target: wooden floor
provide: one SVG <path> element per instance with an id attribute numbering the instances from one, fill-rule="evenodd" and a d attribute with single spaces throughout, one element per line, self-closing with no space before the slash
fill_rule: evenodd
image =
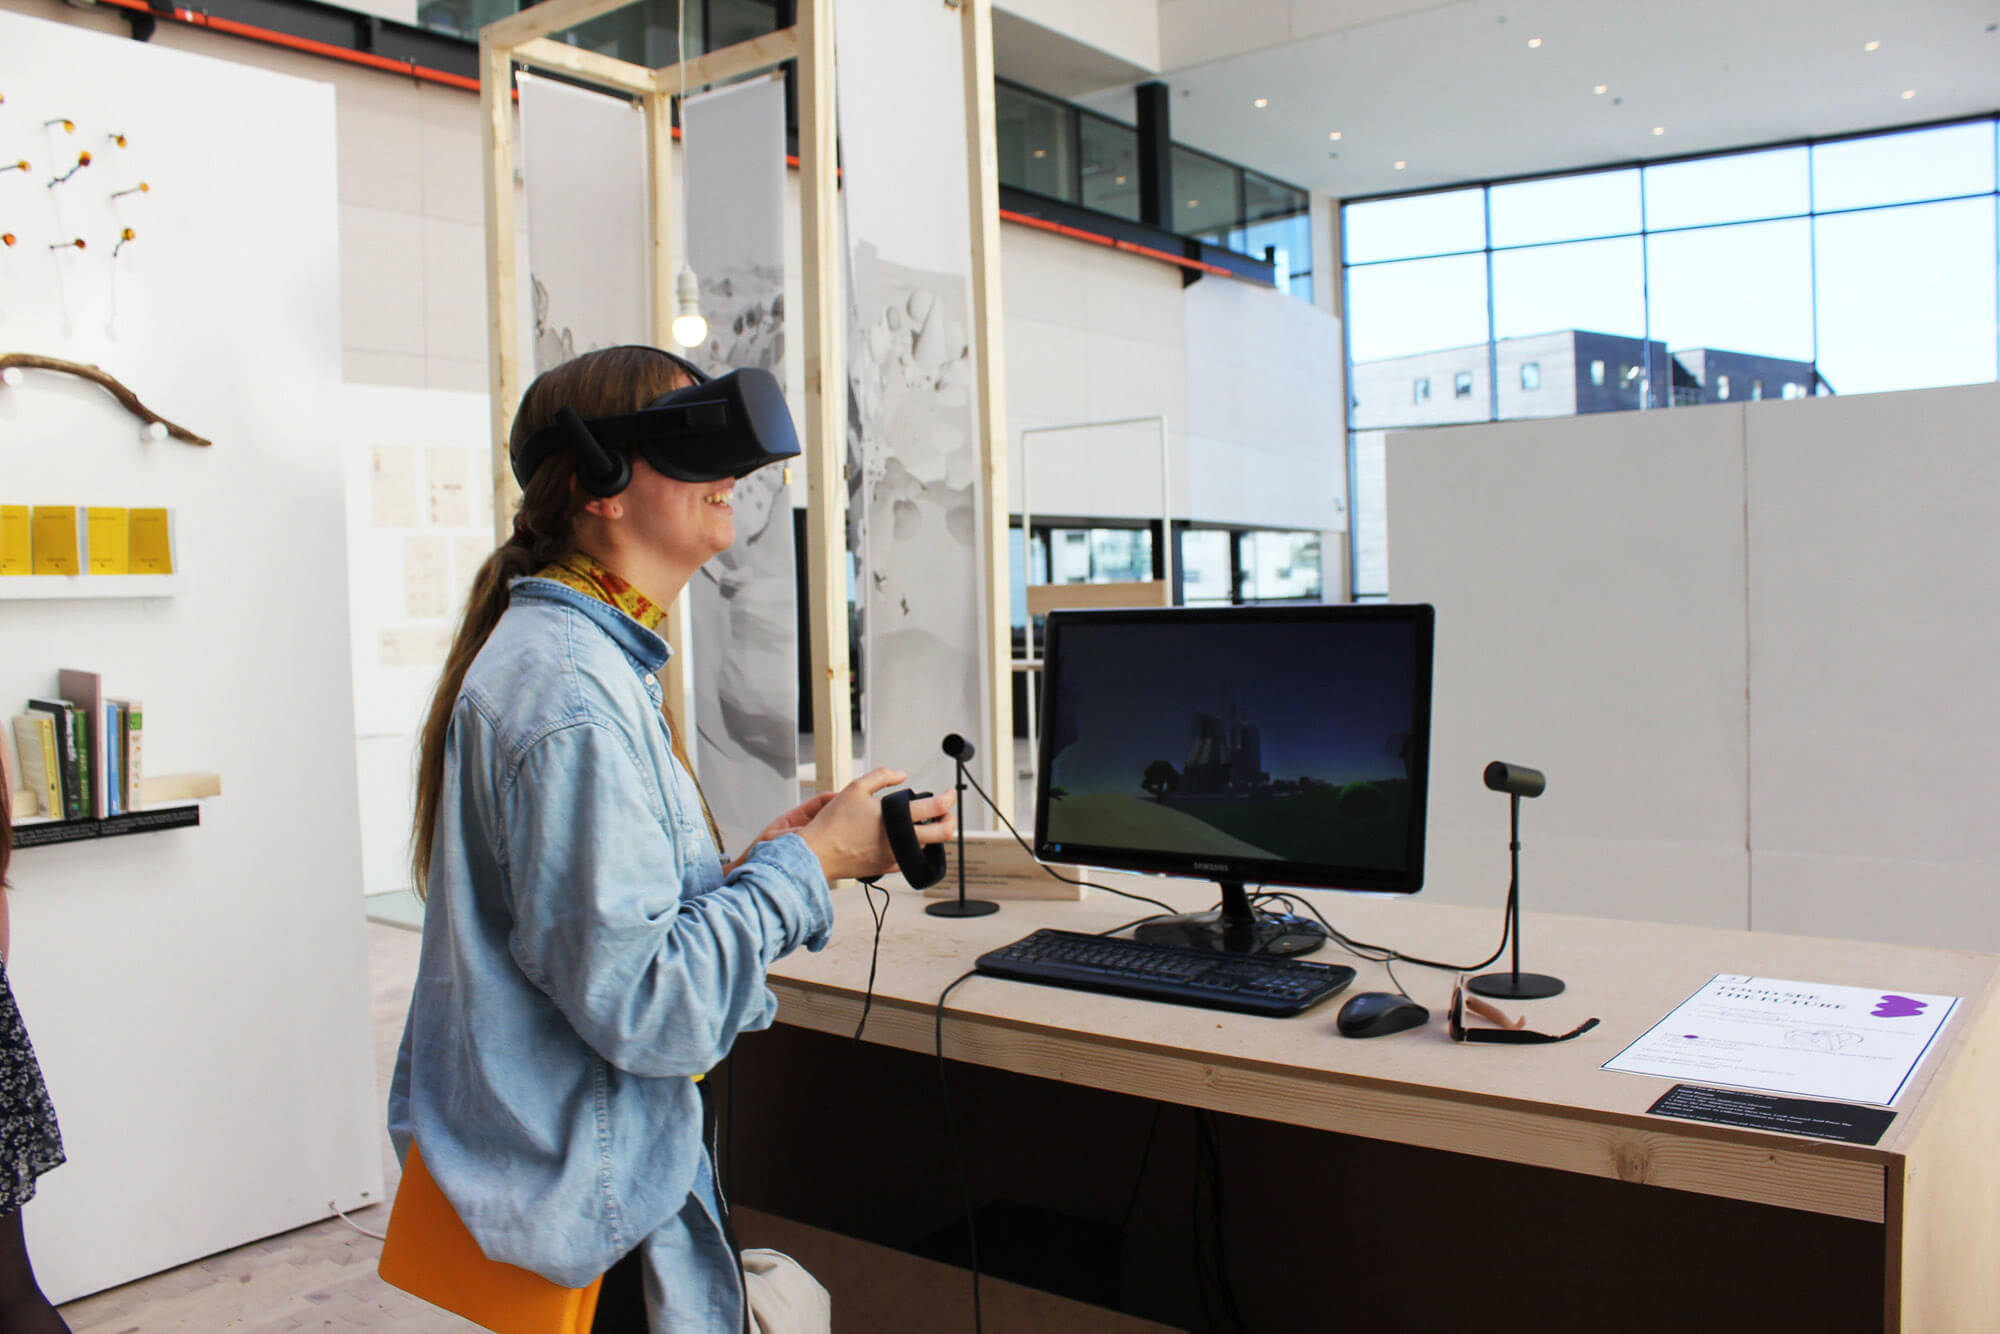
<path id="1" fill-rule="evenodd" d="M 75 1334 L 202 1334 L 373 1329 L 410 1334 L 459 1334 L 479 1328 L 386 1285 L 375 1275 L 380 1244 L 336 1218 L 202 1260 L 70 1303 L 61 1310 Z M 367 927 L 379 1102 L 385 1101 L 421 940 L 415 932 L 370 922 Z M 382 1232 L 389 1211 L 385 1203 L 350 1215 L 362 1228 Z M 392 1200 L 399 1174 L 385 1131 L 381 1139 L 386 1197 Z"/>

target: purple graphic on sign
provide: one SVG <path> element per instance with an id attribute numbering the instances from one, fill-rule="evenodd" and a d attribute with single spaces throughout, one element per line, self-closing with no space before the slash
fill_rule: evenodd
<path id="1" fill-rule="evenodd" d="M 1687 1040 L 1696 1040 L 1699 1035 L 1691 1034 L 1684 1034 L 1683 1037 Z"/>
<path id="2" fill-rule="evenodd" d="M 1873 1017 L 1888 1018 L 1912 1017 L 1921 1015 L 1929 1002 L 1895 994 L 1889 994 L 1881 997 L 1877 1006 L 1871 1013 Z"/>

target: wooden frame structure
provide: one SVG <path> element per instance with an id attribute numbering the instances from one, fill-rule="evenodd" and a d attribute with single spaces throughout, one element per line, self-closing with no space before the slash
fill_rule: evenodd
<path id="1" fill-rule="evenodd" d="M 479 37 L 486 202 L 487 295 L 496 541 L 506 541 L 520 494 L 510 468 L 506 435 L 523 387 L 519 357 L 513 66 L 521 63 L 640 100 L 647 124 L 653 340 L 667 347 L 673 312 L 674 259 L 683 249 L 673 205 L 672 97 L 797 60 L 803 316 L 805 452 L 808 485 L 808 573 L 816 780 L 819 791 L 834 791 L 852 776 L 852 736 L 844 723 L 850 709 L 844 549 L 846 496 L 843 259 L 838 218 L 833 0 L 798 0 L 796 25 L 656 70 L 553 40 L 553 34 L 626 7 L 634 0 L 545 0 L 484 27 Z M 994 764 L 993 796 L 1012 817 L 1012 744 L 1006 443 L 1001 336 L 998 212 L 990 0 L 958 0 L 963 29 L 972 247 L 973 328 L 982 448 L 984 583 L 989 648 L 985 676 L 989 707 L 986 749 Z M 691 719 L 692 687 L 682 671 L 670 671 L 663 684 L 676 719 Z M 688 621 L 684 595 L 669 612 L 665 637 L 680 646 Z"/>

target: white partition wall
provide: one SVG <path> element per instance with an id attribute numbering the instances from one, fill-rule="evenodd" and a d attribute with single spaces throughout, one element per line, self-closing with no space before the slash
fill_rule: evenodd
<path id="1" fill-rule="evenodd" d="M 1526 907 L 1986 950 L 2000 949 L 2000 822 L 1993 815 L 2000 741 L 2000 526 L 2000 457 L 1994 446 L 2000 385 L 1595 416 L 1395 434 L 1388 442 L 1391 598 L 1438 604 L 1438 673 L 1428 894 L 1452 901 L 1497 903 L 1506 883 L 1506 799 L 1479 786 L 1479 767 L 1496 757 L 1547 769 L 1548 794 L 1523 806 L 1523 873 Z"/>
<path id="2" fill-rule="evenodd" d="M 1727 409 L 1523 422 L 1398 434 L 1388 441 L 1392 601 L 1432 601 L 1438 610 L 1427 898 L 1499 906 L 1507 886 L 1508 798 L 1482 787 L 1482 767 L 1496 758 L 1545 770 L 1547 794 L 1523 803 L 1522 871 L 1526 909 L 1741 927 L 1748 924 L 1741 415 Z"/>
<path id="3" fill-rule="evenodd" d="M 1751 634 L 1752 918 L 1755 927 L 1989 951 L 2000 948 L 2000 522 L 2000 385 L 1977 386 L 1747 407 Z"/>
<path id="4" fill-rule="evenodd" d="M 10 503 L 172 506 L 179 533 L 173 596 L 19 601 L 0 589 L 0 704 L 11 717 L 27 696 L 52 694 L 61 667 L 100 671 L 108 693 L 144 702 L 146 771 L 219 773 L 223 792 L 203 803 L 199 827 L 19 850 L 8 970 L 60 1117 L 70 1161 L 44 1178 L 24 1217 L 35 1265 L 49 1296 L 62 1301 L 379 1199 L 381 1106 L 374 1094 L 357 832 L 340 429 L 341 343 L 334 100 L 327 86 L 0 12 L 6 68 L 0 156 L 32 160 L 36 172 L 0 176 L 0 228 L 19 237 L 0 276 L 0 348 L 101 364 L 166 415 L 214 440 L 212 449 L 140 440 L 138 423 L 95 386 L 34 370 L 0 393 L 0 494 Z M 94 162 L 65 185 L 59 213 L 45 184 L 52 155 L 89 148 Z M 58 281 L 48 244 L 65 232 L 88 241 Z M 119 320 L 110 321 L 111 248 L 121 225 L 136 234 L 117 262 Z M 70 118 L 73 134 L 44 137 L 44 118 Z M 143 178 L 148 193 L 111 199 Z"/>

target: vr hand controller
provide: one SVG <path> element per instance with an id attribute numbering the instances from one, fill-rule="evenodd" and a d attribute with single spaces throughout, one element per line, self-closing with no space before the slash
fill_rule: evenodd
<path id="1" fill-rule="evenodd" d="M 946 873 L 946 854 L 941 844 L 924 845 L 918 841 L 910 811 L 911 801 L 931 797 L 931 793 L 900 789 L 883 795 L 881 802 L 886 838 L 896 858 L 899 869 L 910 887 L 915 890 L 924 890 L 939 882 Z"/>

